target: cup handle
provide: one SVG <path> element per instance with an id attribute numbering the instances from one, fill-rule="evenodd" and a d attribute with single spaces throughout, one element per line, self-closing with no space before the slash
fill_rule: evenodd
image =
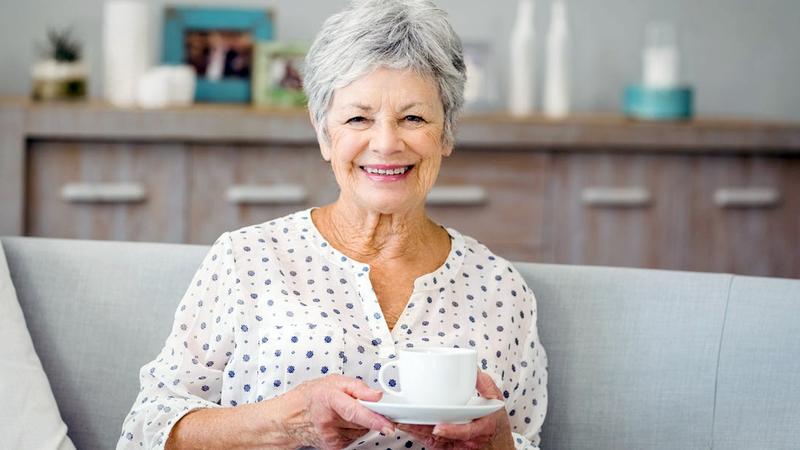
<path id="1" fill-rule="evenodd" d="M 391 361 L 383 365 L 379 371 L 378 376 L 378 380 L 380 385 L 385 392 L 401 397 L 404 396 L 402 390 L 396 390 L 391 388 L 385 383 L 384 378 L 384 374 L 385 370 L 391 366 L 397 366 L 398 361 L 394 360 L 396 361 Z"/>

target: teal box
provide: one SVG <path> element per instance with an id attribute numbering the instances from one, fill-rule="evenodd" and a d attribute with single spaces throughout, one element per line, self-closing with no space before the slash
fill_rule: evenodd
<path id="1" fill-rule="evenodd" d="M 688 119 L 693 116 L 693 91 L 691 87 L 685 86 L 680 86 L 672 88 L 653 88 L 637 84 L 627 86 L 624 91 L 623 110 L 625 115 L 632 118 L 647 120 L 671 120 Z"/>

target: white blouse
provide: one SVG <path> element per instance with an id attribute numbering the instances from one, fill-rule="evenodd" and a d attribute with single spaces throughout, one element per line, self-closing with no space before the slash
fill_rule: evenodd
<path id="1" fill-rule="evenodd" d="M 504 395 L 517 448 L 536 448 L 547 407 L 547 358 L 538 338 L 536 300 L 521 276 L 509 262 L 492 254 L 484 245 L 448 227 L 452 247 L 445 263 L 432 273 L 417 278 L 408 304 L 392 330 L 388 328 L 369 278 L 370 266 L 351 259 L 332 247 L 317 230 L 307 209 L 272 221 L 225 233 L 215 242 L 196 273 L 177 310 L 171 332 L 159 356 L 140 370 L 141 391 L 124 423 L 117 448 L 162 448 L 175 422 L 194 409 L 252 403 L 277 396 L 307 380 L 335 373 L 357 378 L 378 389 L 377 371 L 402 348 L 436 346 L 472 348 L 477 351 L 480 368 L 491 375 Z M 370 431 L 349 448 L 416 449 L 424 448 L 409 435 L 398 429 L 394 437 Z M 394 375 L 389 368 L 389 384 L 394 384 Z"/>

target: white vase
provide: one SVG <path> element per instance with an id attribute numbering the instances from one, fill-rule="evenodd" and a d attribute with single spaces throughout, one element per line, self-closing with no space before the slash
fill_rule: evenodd
<path id="1" fill-rule="evenodd" d="M 554 119 L 563 119 L 569 114 L 570 88 L 569 40 L 566 5 L 563 0 L 556 0 L 552 5 L 550 23 L 546 43 L 546 58 L 543 112 L 546 117 Z"/>
<path id="2" fill-rule="evenodd" d="M 535 108 L 535 41 L 534 18 L 534 0 L 520 0 L 518 6 L 517 17 L 511 33 L 510 46 L 509 89 L 509 111 L 514 116 L 523 116 L 532 114 Z"/>
<path id="3" fill-rule="evenodd" d="M 123 107 L 136 106 L 138 85 L 139 79 L 146 71 L 150 64 L 149 41 L 149 15 L 148 4 L 142 1 L 134 0 L 109 0 L 104 4 L 103 17 L 103 42 L 104 88 L 105 98 L 113 105 Z"/>

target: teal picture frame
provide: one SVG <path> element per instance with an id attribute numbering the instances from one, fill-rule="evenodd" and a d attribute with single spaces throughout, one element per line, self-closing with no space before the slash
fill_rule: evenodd
<path id="1" fill-rule="evenodd" d="M 268 41 L 273 39 L 274 27 L 271 10 L 179 6 L 166 7 L 164 25 L 162 62 L 168 65 L 186 63 L 185 44 L 186 32 L 219 30 L 250 33 L 252 41 Z M 195 102 L 214 102 L 247 103 L 251 102 L 251 79 L 227 78 L 212 80 L 198 76 L 195 93 Z"/>

